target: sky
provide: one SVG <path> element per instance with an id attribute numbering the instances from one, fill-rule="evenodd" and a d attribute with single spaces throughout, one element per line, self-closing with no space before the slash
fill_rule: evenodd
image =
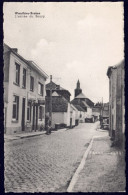
<path id="1" fill-rule="evenodd" d="M 124 59 L 124 27 L 123 2 L 41 2 L 4 2 L 3 10 L 4 14 L 4 21 L 3 25 L 4 31 L 4 42 L 12 48 L 18 48 L 18 53 L 24 57 L 25 59 L 34 61 L 39 66 L 49 75 L 53 75 L 53 82 L 60 85 L 71 93 L 71 101 L 74 97 L 74 89 L 76 88 L 76 84 L 79 79 L 82 92 L 90 99 L 95 102 L 103 100 L 103 102 L 109 102 L 109 80 L 106 74 L 109 66 L 115 65 Z M 33 13 L 34 18 L 30 17 L 25 18 L 22 12 L 31 13 L 29 12 L 35 13 L 36 12 L 40 13 L 40 17 L 36 17 Z M 48 82 L 50 81 L 49 77 L 47 81 Z M 20 14 L 16 14 L 17 11 Z"/>

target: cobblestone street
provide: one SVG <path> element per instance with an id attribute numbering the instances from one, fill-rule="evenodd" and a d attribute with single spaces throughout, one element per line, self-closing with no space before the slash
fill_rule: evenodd
<path id="1" fill-rule="evenodd" d="M 83 123 L 78 126 L 72 129 L 65 130 L 58 132 L 60 131 L 55 132 L 50 135 L 42 135 L 35 137 L 28 138 L 10 141 L 5 143 L 5 163 L 4 161 L 5 167 L 5 191 L 8 192 L 65 192 L 72 177 L 79 164 L 88 145 L 93 135 L 97 135 L 96 126 L 97 128 L 98 123 Z"/>

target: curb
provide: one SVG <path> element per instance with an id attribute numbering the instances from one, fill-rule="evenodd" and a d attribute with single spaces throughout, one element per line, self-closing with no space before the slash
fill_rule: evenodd
<path id="1" fill-rule="evenodd" d="M 18 135 L 13 138 L 9 138 L 8 140 L 8 138 L 4 138 L 4 141 L 8 142 L 11 141 L 21 139 L 32 137 L 39 136 L 45 134 L 46 134 L 45 130 L 44 132 L 37 134 L 31 134 L 26 136 L 22 136 Z M 61 130 L 58 129 L 57 131 L 53 131 L 50 133 L 53 133 L 62 132 L 66 130 L 66 128 L 64 129 L 59 129 Z"/>
<path id="2" fill-rule="evenodd" d="M 101 137 L 105 137 L 103 136 L 93 136 L 89 145 L 83 156 L 83 157 L 76 171 L 73 176 L 69 185 L 67 189 L 67 192 L 73 192 L 73 189 L 78 179 L 79 175 L 79 174 L 84 167 L 84 166 L 86 162 L 87 157 L 89 152 L 92 147 L 93 142 L 95 138 Z"/>
<path id="3" fill-rule="evenodd" d="M 44 133 L 31 135 L 25 136 L 21 136 L 20 139 L 31 137 L 37 136 L 45 134 L 45 132 L 42 132 Z"/>
<path id="4" fill-rule="evenodd" d="M 42 135 L 46 133 L 44 132 L 43 132 L 39 134 L 35 134 L 24 136 L 20 136 L 18 135 L 13 138 L 9 138 L 8 140 L 8 138 L 4 138 L 4 141 L 8 141 L 6 142 L 11 141 L 21 139 L 32 137 Z"/>

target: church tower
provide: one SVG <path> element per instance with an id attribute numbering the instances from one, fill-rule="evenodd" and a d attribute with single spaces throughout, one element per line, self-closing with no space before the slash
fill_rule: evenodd
<path id="1" fill-rule="evenodd" d="M 78 79 L 76 86 L 75 93 L 75 97 L 81 93 L 82 93 L 82 89 L 80 87 L 80 83 Z"/>

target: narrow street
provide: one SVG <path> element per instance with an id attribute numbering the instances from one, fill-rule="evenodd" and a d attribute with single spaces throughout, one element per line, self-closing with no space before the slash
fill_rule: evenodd
<path id="1" fill-rule="evenodd" d="M 70 181 L 82 158 L 84 153 L 87 148 L 90 141 L 93 135 L 97 135 L 96 127 L 100 123 L 96 122 L 97 123 L 82 123 L 78 126 L 72 129 L 58 131 L 53 133 L 50 135 L 42 135 L 35 137 L 28 138 L 10 141 L 5 143 L 5 191 L 8 192 L 66 192 L 66 190 Z"/>

